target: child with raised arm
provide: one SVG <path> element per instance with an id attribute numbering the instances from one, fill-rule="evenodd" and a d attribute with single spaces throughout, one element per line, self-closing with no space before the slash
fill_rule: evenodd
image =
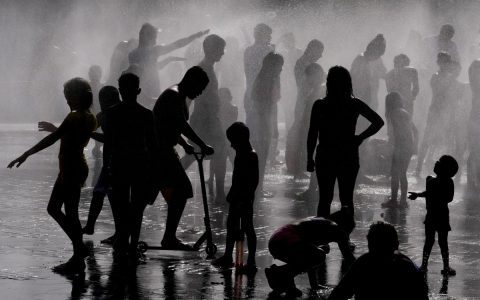
<path id="1" fill-rule="evenodd" d="M 64 94 L 71 111 L 67 116 L 58 129 L 51 133 L 19 157 L 9 163 L 8 168 L 19 167 L 30 156 L 52 145 L 59 140 L 61 141 L 59 155 L 59 164 L 60 172 L 54 185 L 47 209 L 48 213 L 53 217 L 73 243 L 73 256 L 65 263 L 51 268 L 54 272 L 65 274 L 83 273 L 85 268 L 84 258 L 88 253 L 82 238 L 82 230 L 78 214 L 78 209 L 81 189 L 88 175 L 88 167 L 83 152 L 90 139 L 90 135 L 96 128 L 96 119 L 89 109 L 92 104 L 93 97 L 91 87 L 85 79 L 79 78 L 74 78 L 64 83 Z M 65 206 L 65 213 L 61 210 L 62 206 Z"/>
<path id="2" fill-rule="evenodd" d="M 253 204 L 255 197 L 255 193 L 259 179 L 258 157 L 251 145 L 249 139 L 250 135 L 248 127 L 243 122 L 234 122 L 227 130 L 227 137 L 236 153 L 232 178 L 232 185 L 226 199 L 230 203 L 227 221 L 227 227 L 226 248 L 223 256 L 213 261 L 212 264 L 219 267 L 231 267 L 233 263 L 232 257 L 233 249 L 237 235 L 244 232 L 247 236 L 248 250 L 248 256 L 247 265 L 242 269 L 246 273 L 253 273 L 257 271 L 255 259 L 256 246 L 257 240 L 253 224 Z"/>
<path id="3" fill-rule="evenodd" d="M 448 237 L 448 233 L 451 229 L 449 221 L 449 214 L 448 203 L 452 202 L 454 194 L 454 183 L 452 179 L 458 171 L 458 162 L 451 156 L 447 155 L 443 155 L 435 164 L 433 172 L 437 175 L 436 177 L 428 176 L 426 180 L 426 191 L 420 193 L 410 192 L 409 199 L 414 200 L 418 197 L 422 197 L 426 198 L 426 204 L 427 214 L 424 222 L 425 226 L 425 235 L 426 235 L 421 268 L 425 272 L 427 272 L 428 261 L 435 239 L 435 233 L 438 232 L 438 241 L 441 251 L 444 267 L 441 273 L 448 276 L 456 275 L 456 271 L 450 267 L 449 262 Z"/>

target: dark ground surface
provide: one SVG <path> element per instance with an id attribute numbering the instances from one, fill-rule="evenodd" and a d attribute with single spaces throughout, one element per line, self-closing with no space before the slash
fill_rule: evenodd
<path id="1" fill-rule="evenodd" d="M 32 157 L 17 170 L 8 170 L 5 165 L 45 135 L 34 131 L 35 125 L 0 127 L 0 201 L 0 299 L 227 299 L 231 298 L 266 299 L 270 291 L 264 275 L 264 268 L 273 263 L 266 246 L 268 238 L 275 229 L 284 224 L 316 213 L 316 200 L 307 201 L 296 199 L 293 195 L 304 190 L 307 184 L 306 180 L 296 182 L 279 167 L 271 170 L 267 173 L 266 187 L 275 193 L 275 198 L 257 200 L 254 220 L 258 239 L 257 263 L 260 269 L 254 278 L 235 277 L 234 272 L 222 272 L 211 266 L 204 252 L 190 253 L 152 251 L 146 252 L 147 262 L 137 267 L 136 274 L 121 264 L 113 263 L 112 249 L 99 243 L 113 232 L 113 220 L 107 199 L 97 224 L 94 236 L 85 236 L 85 240 L 93 247 L 94 256 L 87 259 L 87 271 L 85 277 L 66 278 L 51 272 L 50 268 L 67 260 L 71 255 L 71 246 L 66 236 L 46 212 L 47 203 L 58 171 L 57 147 L 53 147 Z M 456 186 L 455 200 L 450 204 L 452 231 L 449 237 L 451 264 L 457 271 L 457 275 L 445 282 L 440 274 L 442 266 L 439 248 L 435 245 L 430 260 L 428 281 L 432 299 L 480 299 L 480 211 L 479 198 L 463 199 L 464 177 L 462 184 Z M 366 235 L 369 225 L 375 220 L 385 220 L 394 224 L 399 232 L 400 249 L 418 264 L 420 263 L 424 236 L 423 220 L 426 206 L 422 200 L 410 202 L 410 207 L 401 211 L 381 209 L 380 205 L 389 194 L 388 178 L 378 176 L 373 178 L 374 184 L 360 185 L 355 195 L 356 216 L 357 226 L 352 235 L 352 239 L 357 245 L 356 256 L 366 252 Z M 194 186 L 195 198 L 189 200 L 180 227 L 180 237 L 187 241 L 195 242 L 203 231 L 203 213 L 197 165 L 192 165 L 188 172 Z M 162 198 L 158 198 L 154 205 L 147 207 L 143 222 L 142 239 L 152 244 L 159 244 L 163 233 L 167 205 Z M 226 213 L 226 203 L 216 203 L 211 199 L 210 208 L 214 238 L 221 254 L 224 248 Z M 323 283 L 328 286 L 336 285 L 340 277 L 341 256 L 336 245 L 332 245 L 332 250 L 327 259 Z M 91 143 L 86 151 L 91 171 L 82 195 L 80 210 L 81 220 L 86 221 L 90 201 L 95 161 L 91 158 Z M 303 299 L 322 299 L 330 293 L 331 287 L 311 295 L 307 275 L 301 275 L 296 278 L 297 285 L 304 293 Z M 421 179 L 410 176 L 410 190 L 423 190 L 425 173 Z M 229 171 L 226 182 L 229 186 L 231 173 Z M 338 199 L 334 206 L 338 209 Z"/>

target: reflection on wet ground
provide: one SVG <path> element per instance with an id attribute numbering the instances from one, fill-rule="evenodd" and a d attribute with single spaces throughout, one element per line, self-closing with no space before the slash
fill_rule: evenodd
<path id="1" fill-rule="evenodd" d="M 188 253 L 147 251 L 147 262 L 137 267 L 136 273 L 120 262 L 114 262 L 110 248 L 99 243 L 113 232 L 113 220 L 107 201 L 98 221 L 95 235 L 84 238 L 93 249 L 94 256 L 88 259 L 85 277 L 64 278 L 49 271 L 51 267 L 68 259 L 71 254 L 71 247 L 65 235 L 46 212 L 46 206 L 57 172 L 57 148 L 53 147 L 32 157 L 16 171 L 0 167 L 0 288 L 2 299 L 230 299 L 266 299 L 270 291 L 264 275 L 263 269 L 273 263 L 266 246 L 270 235 L 278 227 L 293 220 L 315 214 L 317 202 L 296 199 L 293 195 L 306 189 L 307 180 L 294 182 L 293 177 L 285 175 L 281 168 L 271 169 L 266 180 L 266 187 L 276 193 L 274 198 L 256 201 L 255 223 L 258 237 L 258 259 L 259 271 L 254 278 L 235 277 L 235 272 L 221 271 L 211 266 L 204 252 Z M 445 281 L 440 274 L 442 266 L 439 248 L 435 246 L 430 260 L 428 281 L 432 299 L 480 299 L 480 221 L 478 199 L 463 199 L 463 184 L 456 187 L 455 201 L 450 205 L 452 230 L 449 236 L 451 263 L 457 271 L 457 276 Z M 396 225 L 399 232 L 401 250 L 412 258 L 416 263 L 420 263 L 424 237 L 423 218 L 425 213 L 423 200 L 410 202 L 410 207 L 401 211 L 381 209 L 380 205 L 389 193 L 388 179 L 380 176 L 373 178 L 376 184 L 359 186 L 355 196 L 357 226 L 351 237 L 357 245 L 356 254 L 366 253 L 366 233 L 372 221 L 383 219 Z M 193 183 L 196 197 L 190 200 L 182 220 L 180 238 L 194 243 L 203 232 L 203 214 L 198 173 L 194 164 L 188 171 Z M 0 134 L 0 166 L 6 166 L 8 162 L 45 135 L 31 130 L 2 130 Z M 142 239 L 152 244 L 158 244 L 163 234 L 166 206 L 160 197 L 153 205 L 147 208 L 143 223 Z M 226 203 L 215 203 L 212 199 L 210 207 L 214 239 L 219 248 L 219 253 L 223 252 L 225 235 Z M 342 263 L 340 252 L 334 245 L 327 259 L 327 266 L 320 274 L 321 284 L 330 287 L 336 285 L 341 275 Z M 86 220 L 91 195 L 95 164 L 89 147 L 87 151 L 92 172 L 83 191 L 80 209 L 81 220 Z M 324 299 L 329 293 L 331 287 L 314 294 L 310 293 L 307 275 L 300 275 L 295 281 L 304 294 L 303 299 Z M 410 176 L 411 190 L 423 190 L 424 182 Z M 230 182 L 230 172 L 226 181 Z"/>

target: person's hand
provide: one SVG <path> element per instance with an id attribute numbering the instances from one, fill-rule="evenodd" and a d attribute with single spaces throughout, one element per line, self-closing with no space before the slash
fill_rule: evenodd
<path id="1" fill-rule="evenodd" d="M 314 172 L 315 168 L 315 163 L 313 159 L 308 159 L 307 164 L 307 171 L 310 172 Z"/>
<path id="2" fill-rule="evenodd" d="M 408 199 L 413 200 L 414 200 L 418 197 L 418 193 L 412 192 L 408 192 L 409 194 Z"/>
<path id="3" fill-rule="evenodd" d="M 206 155 L 213 155 L 214 153 L 214 148 L 208 145 L 204 145 L 202 148 L 202 152 Z"/>
<path id="4" fill-rule="evenodd" d="M 360 135 L 355 135 L 354 140 L 356 145 L 359 146 L 361 145 L 364 140 Z"/>
<path id="5" fill-rule="evenodd" d="M 39 123 L 38 121 L 38 130 L 40 131 L 53 132 L 57 130 L 57 127 L 53 124 L 49 122 L 44 121 L 40 121 Z"/>
<path id="6" fill-rule="evenodd" d="M 189 155 L 194 153 L 194 148 L 191 144 L 187 143 L 183 146 L 183 147 L 186 154 L 190 154 Z"/>
<path id="7" fill-rule="evenodd" d="M 202 31 L 198 32 L 194 35 L 196 38 L 200 37 L 209 33 L 210 29 L 209 29 Z"/>
<path id="8" fill-rule="evenodd" d="M 26 160 L 28 156 L 24 154 L 23 155 L 17 158 L 8 164 L 7 168 L 11 168 L 16 165 L 17 168 L 26 161 Z"/>

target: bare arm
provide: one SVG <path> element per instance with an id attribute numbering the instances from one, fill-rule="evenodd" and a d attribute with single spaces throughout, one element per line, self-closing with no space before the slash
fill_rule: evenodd
<path id="1" fill-rule="evenodd" d="M 61 126 L 44 138 L 34 146 L 28 150 L 20 156 L 8 164 L 7 168 L 11 168 L 16 165 L 17 169 L 28 157 L 52 145 L 61 138 L 65 128 L 65 120 Z M 40 129 L 40 123 L 39 126 Z M 47 123 L 49 122 L 44 122 Z"/>
<path id="2" fill-rule="evenodd" d="M 164 55 L 168 53 L 183 47 L 189 44 L 194 40 L 208 33 L 209 29 L 204 31 L 200 31 L 185 38 L 180 39 L 172 43 L 165 45 L 160 45 L 156 46 L 157 55 L 159 56 Z"/>
<path id="3" fill-rule="evenodd" d="M 157 63 L 157 68 L 160 70 L 166 67 L 169 63 L 178 61 L 184 61 L 187 59 L 180 57 L 171 56 L 162 60 Z"/>
<path id="4" fill-rule="evenodd" d="M 310 119 L 310 123 L 307 140 L 307 167 L 308 171 L 313 172 L 314 164 L 314 162 L 312 165 L 313 159 L 313 155 L 317 144 L 318 134 L 318 129 L 319 131 L 317 120 L 315 120 L 316 115 L 318 110 L 319 102 L 315 102 L 312 108 Z"/>
<path id="5" fill-rule="evenodd" d="M 195 132 L 191 127 L 190 124 L 186 123 L 184 127 L 183 126 L 182 134 L 189 139 L 199 146 L 207 155 L 209 155 L 213 154 L 213 148 L 207 145 Z"/>
<path id="6" fill-rule="evenodd" d="M 370 126 L 357 136 L 360 140 L 360 142 L 368 138 L 376 133 L 383 127 L 384 123 L 383 119 L 373 110 L 366 104 L 360 101 L 359 110 L 360 115 L 364 117 L 371 123 Z"/>

